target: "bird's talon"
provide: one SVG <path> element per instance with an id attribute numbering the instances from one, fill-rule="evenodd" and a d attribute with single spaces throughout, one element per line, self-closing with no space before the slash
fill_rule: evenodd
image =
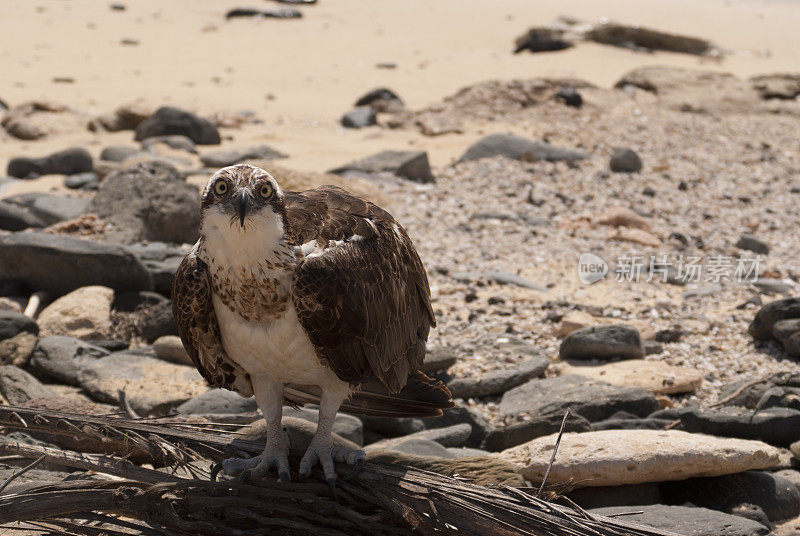
<path id="1" fill-rule="evenodd" d="M 238 484 L 243 484 L 247 482 L 251 477 L 252 473 L 250 469 L 244 469 L 246 470 L 242 471 L 237 480 Z"/>
<path id="2" fill-rule="evenodd" d="M 280 471 L 279 474 L 279 478 L 280 482 L 285 483 L 291 483 L 291 476 L 289 472 L 287 471 Z"/>
<path id="3" fill-rule="evenodd" d="M 336 484 L 336 478 L 330 478 L 326 479 L 329 486 L 332 494 L 335 501 L 338 500 L 337 492 L 335 482 Z"/>
<path id="4" fill-rule="evenodd" d="M 360 474 L 363 469 L 364 462 L 364 458 L 358 456 L 355 460 L 354 465 L 350 472 L 341 479 L 346 482 L 351 480 Z"/>
<path id="5" fill-rule="evenodd" d="M 210 481 L 212 482 L 216 482 L 217 480 L 218 475 L 222 469 L 223 468 L 222 463 L 216 463 L 211 467 L 210 474 Z"/>

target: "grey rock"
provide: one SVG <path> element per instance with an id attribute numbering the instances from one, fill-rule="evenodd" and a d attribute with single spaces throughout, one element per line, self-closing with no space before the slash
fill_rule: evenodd
<path id="1" fill-rule="evenodd" d="M 694 407 L 686 407 L 680 413 L 681 426 L 685 431 L 719 436 L 761 440 L 767 443 L 781 447 L 788 447 L 794 442 L 800 440 L 800 411 L 792 409 L 775 407 L 757 411 L 733 407 L 712 408 L 702 409 Z"/>
<path id="2" fill-rule="evenodd" d="M 534 416 L 553 415 L 563 416 L 567 409 L 593 422 L 608 418 L 616 412 L 622 410 L 627 411 L 637 416 L 644 417 L 659 409 L 659 405 L 652 393 L 640 388 L 615 386 L 599 382 L 590 381 L 578 376 L 567 375 L 554 378 L 532 380 L 505 393 L 502 398 L 498 409 L 502 415 L 514 416 L 524 413 Z"/>
<path id="3" fill-rule="evenodd" d="M 160 108 L 150 117 L 139 124 L 135 130 L 135 140 L 139 141 L 156 136 L 175 135 L 182 135 L 188 137 L 197 144 L 205 145 L 210 144 L 219 144 L 221 139 L 217 128 L 207 120 L 201 118 L 194 114 L 181 109 L 169 106 L 165 106 Z"/>
<path id="4" fill-rule="evenodd" d="M 791 356 L 796 358 L 800 358 L 800 332 L 793 334 L 784 341 L 784 347 L 787 353 Z"/>
<path id="5" fill-rule="evenodd" d="M 498 270 L 491 270 L 484 272 L 483 277 L 492 282 L 503 285 L 511 285 L 536 290 L 542 292 L 548 292 L 548 289 L 542 286 L 536 284 L 515 274 Z"/>
<path id="6" fill-rule="evenodd" d="M 446 449 L 454 458 L 477 457 L 483 457 L 492 453 L 481 449 L 476 448 L 462 447 L 450 447 Z"/>
<path id="7" fill-rule="evenodd" d="M 155 291 L 167 295 L 171 294 L 172 284 L 175 274 L 184 256 L 171 257 L 161 261 L 143 260 L 143 262 L 150 274 L 153 281 L 153 287 Z"/>
<path id="8" fill-rule="evenodd" d="M 131 253 L 120 246 L 56 235 L 24 232 L 0 237 L 0 280 L 15 280 L 23 282 L 33 289 L 47 292 L 54 296 L 60 296 L 78 288 L 91 285 L 104 285 L 117 291 L 138 290 L 149 290 L 152 286 L 151 278 L 143 264 Z"/>
<path id="9" fill-rule="evenodd" d="M 454 454 L 450 452 L 447 448 L 436 442 L 425 438 L 413 438 L 393 444 L 390 450 L 418 456 L 432 457 L 450 459 L 455 458 Z"/>
<path id="10" fill-rule="evenodd" d="M 5 201 L 0 201 L 0 230 L 13 231 L 20 231 L 29 228 L 40 228 L 48 225 L 39 218 L 33 214 L 30 210 Z"/>
<path id="11" fill-rule="evenodd" d="M 616 418 L 612 418 L 597 422 L 591 424 L 592 431 L 621 429 L 626 430 L 662 430 L 673 424 L 674 420 L 664 419 L 660 419 L 649 417 L 644 418 L 622 419 Z"/>
<path id="12" fill-rule="evenodd" d="M 153 342 L 160 337 L 167 335 L 178 335 L 177 328 L 172 312 L 171 302 L 167 301 L 140 308 L 134 313 L 136 315 L 135 326 L 140 337 L 149 342 Z"/>
<path id="13" fill-rule="evenodd" d="M 636 25 L 627 25 L 609 21 L 595 25 L 586 35 L 587 39 L 603 44 L 635 49 L 658 50 L 698 55 L 705 55 L 714 48 L 713 44 L 706 39 L 663 32 Z"/>
<path id="14" fill-rule="evenodd" d="M 79 375 L 86 366 L 100 358 L 107 356 L 110 352 L 103 348 L 71 337 L 63 336 L 48 336 L 38 340 L 27 368 L 39 377 L 73 386 L 79 386 Z"/>
<path id="15" fill-rule="evenodd" d="M 359 446 L 363 446 L 363 425 L 360 419 L 354 416 L 340 413 L 335 417 L 332 429 L 333 433 L 338 435 L 354 443 Z M 283 416 L 299 418 L 313 423 L 316 425 L 319 419 L 319 410 L 315 408 L 304 407 L 294 408 L 288 406 L 284 406 L 283 411 Z"/>
<path id="16" fill-rule="evenodd" d="M 99 186 L 100 180 L 97 174 L 93 172 L 86 172 L 66 176 L 64 179 L 64 186 L 71 189 L 89 189 L 87 190 L 95 189 Z"/>
<path id="17" fill-rule="evenodd" d="M 425 358 L 421 370 L 427 374 L 445 371 L 457 362 L 458 357 L 454 349 L 445 347 L 435 347 L 431 348 L 427 348 Z"/>
<path id="18" fill-rule="evenodd" d="M 395 447 L 409 441 L 422 439 L 436 442 L 444 447 L 459 447 L 464 446 L 471 433 L 471 427 L 467 424 L 457 424 L 451 426 L 422 431 L 409 435 L 380 441 L 368 445 L 368 450 L 384 449 L 391 450 L 395 450 Z"/>
<path id="19" fill-rule="evenodd" d="M 288 8 L 276 9 L 271 9 L 267 10 L 250 8 L 236 8 L 226 12 L 226 19 L 246 17 L 267 18 L 288 19 L 301 18 L 303 13 L 298 10 Z"/>
<path id="20" fill-rule="evenodd" d="M 781 407 L 800 410 L 800 388 L 783 387 L 773 386 L 766 390 L 755 406 L 759 410 L 774 407 Z"/>
<path id="21" fill-rule="evenodd" d="M 447 427 L 459 424 L 468 424 L 471 428 L 471 433 L 463 445 L 467 447 L 479 447 L 492 427 L 480 411 L 461 405 L 457 405 L 444 410 L 441 416 L 421 419 L 425 427 L 429 430 L 437 428 Z"/>
<path id="22" fill-rule="evenodd" d="M 552 161 L 562 161 L 573 164 L 588 157 L 585 153 L 567 148 L 556 147 L 544 142 L 536 141 L 510 134 L 493 134 L 482 138 L 469 147 L 459 160 L 461 162 L 497 156 L 503 156 L 514 160 L 536 161 L 541 160 Z"/>
<path id="23" fill-rule="evenodd" d="M 120 312 L 133 312 L 140 308 L 146 308 L 161 304 L 165 304 L 169 305 L 170 300 L 164 296 L 155 292 L 147 291 L 129 291 L 127 292 L 116 293 L 112 306 L 112 310 Z"/>
<path id="24" fill-rule="evenodd" d="M 776 322 L 789 319 L 800 318 L 800 298 L 788 298 L 776 301 L 763 306 L 755 316 L 748 329 L 749 334 L 757 340 L 768 340 L 773 337 L 773 328 Z"/>
<path id="25" fill-rule="evenodd" d="M 90 205 L 89 210 L 114 226 L 116 230 L 110 234 L 115 240 L 126 244 L 142 241 L 155 241 L 185 243 L 193 243 L 197 239 L 199 227 L 199 198 L 196 187 L 186 183 L 184 177 L 174 168 L 166 164 L 154 162 L 144 162 L 113 173 L 105 178 Z"/>
<path id="26" fill-rule="evenodd" d="M 360 172 L 370 174 L 385 172 L 389 172 L 401 177 L 417 182 L 426 183 L 433 182 L 434 178 L 429 164 L 427 152 L 421 151 L 397 151 L 387 150 L 344 165 L 329 171 L 334 174 L 344 174 L 348 172 Z"/>
<path id="27" fill-rule="evenodd" d="M 362 106 L 353 109 L 345 113 L 341 119 L 342 126 L 356 129 L 374 125 L 376 124 L 376 114 L 372 107 L 368 106 Z"/>
<path id="28" fill-rule="evenodd" d="M 0 394 L 9 404 L 16 405 L 23 404 L 33 399 L 51 397 L 56 395 L 53 391 L 42 384 L 33 376 L 27 372 L 19 368 L 12 365 L 2 365 L 0 368 Z"/>
<path id="29" fill-rule="evenodd" d="M 38 158 L 20 157 L 14 158 L 9 161 L 7 172 L 11 177 L 22 178 L 34 177 L 49 174 L 60 174 L 69 175 L 93 170 L 93 161 L 91 155 L 83 148 L 71 148 L 66 150 L 54 153 L 46 157 Z"/>
<path id="30" fill-rule="evenodd" d="M 136 155 L 142 154 L 139 148 L 128 146 L 108 146 L 103 149 L 100 155 L 100 159 L 104 161 L 117 162 L 122 162 L 127 159 Z"/>
<path id="31" fill-rule="evenodd" d="M 363 423 L 365 432 L 369 431 L 387 437 L 395 437 L 409 435 L 424 430 L 425 426 L 422 420 L 417 418 L 403 418 L 379 417 L 364 415 L 359 417 Z"/>
<path id="32" fill-rule="evenodd" d="M 164 135 L 160 136 L 149 137 L 141 141 L 142 150 L 151 153 L 157 153 L 156 146 L 159 144 L 163 144 L 173 149 L 185 151 L 191 153 L 196 153 L 196 145 L 194 141 L 185 135 Z"/>
<path id="33" fill-rule="evenodd" d="M 714 295 L 718 293 L 722 290 L 722 285 L 719 283 L 710 283 L 698 286 L 692 289 L 686 291 L 681 294 L 684 299 L 691 298 L 709 296 Z"/>
<path id="34" fill-rule="evenodd" d="M 583 103 L 583 99 L 580 93 L 573 87 L 565 87 L 556 92 L 556 99 L 564 103 L 565 105 L 580 108 Z"/>
<path id="35" fill-rule="evenodd" d="M 35 321 L 29 317 L 17 312 L 6 310 L 0 310 L 0 340 L 2 340 L 13 337 L 22 332 L 27 332 L 37 336 L 39 332 L 39 327 Z"/>
<path id="36" fill-rule="evenodd" d="M 641 524 L 687 536 L 766 536 L 770 533 L 770 529 L 758 522 L 732 515 L 708 509 L 683 506 L 649 505 L 639 505 L 635 506 L 621 506 L 593 509 L 589 512 L 599 515 L 625 514 L 624 519 L 630 522 Z"/>
<path id="37" fill-rule="evenodd" d="M 628 148 L 616 147 L 613 151 L 609 164 L 611 171 L 616 172 L 639 172 L 642 168 L 642 161 L 636 152 Z"/>
<path id="38" fill-rule="evenodd" d="M 355 103 L 356 107 L 368 106 L 376 112 L 395 113 L 405 111 L 405 106 L 401 98 L 393 91 L 387 88 L 377 88 L 360 97 Z"/>
<path id="39" fill-rule="evenodd" d="M 264 145 L 257 146 L 238 150 L 221 150 L 205 153 L 201 155 L 201 161 L 204 166 L 218 168 L 230 166 L 250 159 L 269 160 L 279 159 L 288 157 L 287 155 L 268 146 Z"/>
<path id="40" fill-rule="evenodd" d="M 605 359 L 625 359 L 640 358 L 644 356 L 643 346 L 638 330 L 632 326 L 621 324 L 620 325 L 592 326 L 576 330 L 571 333 L 562 341 L 559 352 L 559 357 L 563 360 L 575 359 L 580 360 Z"/>
<path id="41" fill-rule="evenodd" d="M 530 29 L 515 40 L 515 45 L 514 54 L 527 50 L 531 52 L 546 52 L 563 50 L 571 47 L 575 44 L 570 40 L 566 38 L 564 30 L 547 27 L 535 27 Z"/>
<path id="42" fill-rule="evenodd" d="M 773 473 L 758 471 L 748 471 L 740 473 L 710 478 L 693 478 L 678 482 L 663 482 L 660 487 L 665 501 L 671 504 L 682 504 L 688 502 L 698 506 L 731 513 L 738 507 L 745 505 L 754 505 L 759 507 L 770 521 L 775 521 L 794 518 L 800 515 L 800 493 L 791 481 Z"/>
<path id="43" fill-rule="evenodd" d="M 548 415 L 535 415 L 529 420 L 500 425 L 490 429 L 480 447 L 493 452 L 498 452 L 527 442 L 531 440 L 558 432 L 563 420 L 563 414 L 552 414 Z M 591 425 L 583 416 L 573 414 L 567 420 L 565 427 L 565 432 L 587 432 L 592 430 Z"/>
<path id="44" fill-rule="evenodd" d="M 89 198 L 75 197 L 68 197 L 55 194 L 39 192 L 32 192 L 8 197 L 5 201 L 27 208 L 36 216 L 49 225 L 75 218 L 86 212 L 90 202 Z"/>
<path id="45" fill-rule="evenodd" d="M 793 469 L 781 469 L 773 473 L 775 476 L 780 477 L 792 483 L 799 492 L 800 490 L 800 471 Z"/>
<path id="46" fill-rule="evenodd" d="M 791 285 L 781 280 L 769 278 L 760 278 L 751 283 L 757 288 L 760 293 L 769 295 L 778 294 L 787 294 L 791 292 L 793 288 Z"/>
<path id="47" fill-rule="evenodd" d="M 662 343 L 655 341 L 644 340 L 642 341 L 644 353 L 646 355 L 654 355 L 663 353 L 664 349 Z"/>
<path id="48" fill-rule="evenodd" d="M 225 389 L 212 389 L 189 400 L 183 403 L 176 408 L 177 413 L 183 415 L 204 415 L 249 413 L 258 411 L 258 406 L 254 397 L 245 398 L 232 391 Z"/>
<path id="49" fill-rule="evenodd" d="M 481 375 L 475 375 L 468 377 L 456 378 L 448 382 L 447 386 L 450 390 L 454 398 L 474 398 L 499 395 L 532 379 L 540 376 L 547 368 L 550 363 L 549 358 L 542 354 L 537 357 L 531 358 L 521 363 L 513 369 L 497 370 Z"/>
<path id="50" fill-rule="evenodd" d="M 770 249 L 768 244 L 755 236 L 748 234 L 743 234 L 736 243 L 737 248 L 755 252 L 760 254 L 767 255 Z"/>

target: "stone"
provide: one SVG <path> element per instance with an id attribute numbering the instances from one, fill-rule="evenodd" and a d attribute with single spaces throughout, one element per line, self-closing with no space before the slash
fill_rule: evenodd
<path id="1" fill-rule="evenodd" d="M 642 358 L 644 354 L 639 331 L 633 326 L 622 324 L 617 325 L 593 326 L 579 329 L 572 332 L 562 341 L 559 351 L 559 356 L 561 360 L 625 359 Z"/>
<path id="2" fill-rule="evenodd" d="M 454 407 L 443 410 L 442 416 L 425 418 L 421 419 L 425 429 L 429 430 L 440 428 L 448 427 L 459 424 L 468 424 L 471 428 L 471 432 L 463 446 L 474 448 L 480 447 L 491 427 L 489 423 L 480 411 L 476 409 L 462 405 L 455 405 Z"/>
<path id="3" fill-rule="evenodd" d="M 303 13 L 298 10 L 286 8 L 280 9 L 271 9 L 267 10 L 250 8 L 238 8 L 227 11 L 226 15 L 226 19 L 246 17 L 267 18 L 288 19 L 301 18 Z"/>
<path id="4" fill-rule="evenodd" d="M 79 386 L 79 377 L 80 373 L 86 365 L 108 355 L 108 351 L 96 345 L 71 337 L 56 335 L 41 338 L 36 345 L 27 368 L 40 377 L 73 386 Z"/>
<path id="5" fill-rule="evenodd" d="M 17 195 L 7 198 L 6 201 L 27 208 L 34 215 L 49 225 L 76 218 L 86 212 L 90 202 L 89 198 L 77 197 L 68 197 L 55 194 L 39 192 L 33 192 Z"/>
<path id="6" fill-rule="evenodd" d="M 234 150 L 220 150 L 209 152 L 202 154 L 200 158 L 202 163 L 207 167 L 220 168 L 229 166 L 249 160 L 253 159 L 264 160 L 270 160 L 286 158 L 287 155 L 268 146 L 264 145 L 260 145 L 244 149 Z"/>
<path id="7" fill-rule="evenodd" d="M 170 300 L 164 296 L 155 292 L 147 291 L 130 291 L 126 292 L 116 293 L 114 301 L 112 304 L 112 310 L 119 312 L 133 312 L 140 308 L 148 308 L 160 304 L 169 304 Z"/>
<path id="8" fill-rule="evenodd" d="M 362 106 L 353 109 L 345 113 L 342 117 L 340 121 L 343 127 L 356 129 L 374 125 L 376 124 L 376 114 L 372 107 L 368 106 Z"/>
<path id="9" fill-rule="evenodd" d="M 641 388 L 612 386 L 606 383 L 587 380 L 578 376 L 558 376 L 560 377 L 532 380 L 506 392 L 503 396 L 498 407 L 501 415 L 515 416 L 524 413 L 532 416 L 553 415 L 563 416 L 568 409 L 592 422 L 607 419 L 616 412 L 622 410 L 644 417 L 660 408 L 653 394 Z"/>
<path id="10" fill-rule="evenodd" d="M 395 113 L 405 111 L 405 106 L 401 98 L 393 91 L 387 88 L 378 88 L 370 91 L 358 99 L 355 103 L 355 107 L 362 107 L 367 106 L 371 108 L 376 112 L 381 113 Z"/>
<path id="11" fill-rule="evenodd" d="M 115 227 L 108 235 L 115 240 L 125 244 L 142 241 L 154 241 L 184 243 L 194 243 L 198 237 L 199 227 L 199 200 L 197 188 L 187 183 L 182 175 L 170 165 L 155 162 L 137 164 L 109 175 L 105 178 L 90 205 L 88 210 Z"/>
<path id="12" fill-rule="evenodd" d="M 559 374 L 574 375 L 619 386 L 639 387 L 656 394 L 669 394 L 690 393 L 700 386 L 703 378 L 701 373 L 693 369 L 686 367 L 673 366 L 663 362 L 640 359 L 627 360 L 595 366 L 587 366 L 583 364 L 577 366 L 567 363 L 561 364 L 558 368 Z"/>
<path id="13" fill-rule="evenodd" d="M 770 340 L 773 336 L 773 328 L 776 322 L 783 320 L 800 318 L 800 298 L 787 298 L 772 302 L 762 307 L 755 316 L 748 329 L 749 334 L 757 340 Z"/>
<path id="14" fill-rule="evenodd" d="M 386 150 L 347 164 L 329 171 L 329 173 L 341 175 L 350 172 L 357 172 L 369 174 L 384 172 L 389 172 L 401 177 L 417 182 L 424 183 L 434 182 L 434 177 L 431 171 L 427 151 L 400 151 Z"/>
<path id="15" fill-rule="evenodd" d="M 411 440 L 422 439 L 434 441 L 445 447 L 460 447 L 464 445 L 472 432 L 472 427 L 468 424 L 464 423 L 441 428 L 420 431 L 410 435 L 384 440 L 368 445 L 366 451 L 373 450 L 384 449 L 393 450 L 396 446 Z"/>
<path id="16" fill-rule="evenodd" d="M 103 129 L 112 132 L 135 129 L 138 125 L 153 114 L 153 110 L 151 106 L 140 100 L 119 106 L 111 112 L 95 118 L 89 125 L 90 130 L 99 130 Z M 137 44 L 135 40 L 123 39 L 120 44 Z"/>
<path id="17" fill-rule="evenodd" d="M 51 174 L 60 174 L 69 175 L 93 170 L 93 161 L 91 156 L 84 148 L 72 148 L 54 153 L 46 157 L 36 158 L 20 157 L 12 158 L 9 162 L 7 171 L 8 175 L 18 178 L 25 178 Z"/>
<path id="18" fill-rule="evenodd" d="M 762 442 L 718 437 L 673 430 L 606 430 L 592 432 L 563 434 L 556 458 L 548 479 L 549 484 L 572 483 L 579 487 L 591 487 L 682 480 L 693 477 L 716 476 L 757 469 L 767 469 L 777 466 L 780 461 L 780 451 Z M 540 483 L 550 463 L 553 447 L 558 434 L 553 434 L 501 452 L 499 456 L 506 461 L 520 465 L 522 475 L 533 483 Z"/>
<path id="19" fill-rule="evenodd" d="M 348 414 L 338 413 L 335 418 L 332 429 L 333 433 L 350 441 L 359 446 L 363 446 L 363 424 L 359 418 Z M 295 408 L 288 406 L 284 406 L 282 412 L 283 418 L 297 418 L 305 420 L 316 425 L 319 419 L 319 410 L 315 408 L 303 407 Z"/>
<path id="20" fill-rule="evenodd" d="M 388 450 L 400 452 L 416 456 L 420 456 L 450 459 L 455 458 L 455 455 L 439 443 L 432 440 L 420 437 L 416 437 L 397 442 Z M 372 449 L 370 444 L 365 448 L 366 452 L 387 450 L 383 448 L 378 448 Z"/>
<path id="21" fill-rule="evenodd" d="M 567 497 L 584 509 L 592 509 L 609 507 L 639 505 L 653 505 L 662 502 L 661 496 L 658 484 L 651 483 L 629 485 L 585 488 L 580 488 L 567 492 Z"/>
<path id="22" fill-rule="evenodd" d="M 446 371 L 457 362 L 458 357 L 454 349 L 447 347 L 430 347 L 426 349 L 425 358 L 421 368 L 422 372 L 429 374 Z"/>
<path id="23" fill-rule="evenodd" d="M 641 229 L 629 228 L 618 228 L 608 236 L 608 240 L 614 240 L 633 243 L 655 248 L 661 247 L 661 243 L 660 239 L 651 233 L 648 232 Z"/>
<path id="24" fill-rule="evenodd" d="M 528 442 L 536 438 L 549 435 L 559 431 L 563 420 L 563 415 L 551 414 L 549 415 L 535 415 L 528 420 L 495 426 L 489 430 L 480 446 L 484 449 L 493 452 L 499 452 Z M 573 413 L 567 419 L 565 426 L 565 432 L 587 432 L 593 430 L 590 422 L 581 416 Z"/>
<path id="25" fill-rule="evenodd" d="M 461 447 L 448 447 L 447 450 L 455 458 L 480 457 L 486 456 L 492 453 L 476 448 Z"/>
<path id="26" fill-rule="evenodd" d="M 489 281 L 492 282 L 503 285 L 511 285 L 543 292 L 548 292 L 548 289 L 532 282 L 515 274 L 508 272 L 497 270 L 490 270 L 483 273 L 482 276 Z"/>
<path id="27" fill-rule="evenodd" d="M 258 406 L 254 397 L 245 398 L 233 391 L 225 389 L 211 389 L 196 396 L 177 406 L 176 410 L 179 415 L 207 415 L 230 414 L 252 413 L 258 411 Z"/>
<path id="28" fill-rule="evenodd" d="M 618 147 L 613 150 L 609 163 L 610 171 L 617 172 L 625 172 L 630 173 L 640 171 L 642 168 L 642 162 L 638 154 L 629 148 Z"/>
<path id="29" fill-rule="evenodd" d="M 535 27 L 530 29 L 516 39 L 514 52 L 515 54 L 526 50 L 532 52 L 546 52 L 563 50 L 572 47 L 575 43 L 565 38 L 564 30 L 547 27 Z"/>
<path id="30" fill-rule="evenodd" d="M 29 333 L 37 336 L 39 332 L 39 326 L 33 319 L 18 312 L 7 310 L 0 310 L 0 340 L 11 338 L 23 332 Z"/>
<path id="31" fill-rule="evenodd" d="M 754 76 L 749 79 L 754 88 L 762 99 L 768 100 L 772 99 L 787 100 L 792 100 L 796 98 L 800 95 L 800 75 L 793 73 L 774 73 L 776 74 Z"/>
<path id="32" fill-rule="evenodd" d="M 194 365 L 190 357 L 184 347 L 180 337 L 173 335 L 166 335 L 158 338 L 152 343 L 153 350 L 158 358 L 174 363 L 188 365 Z"/>
<path id="33" fill-rule="evenodd" d="M 470 146 L 458 161 L 461 162 L 497 156 L 503 156 L 507 158 L 531 162 L 535 161 L 544 160 L 553 162 L 562 161 L 572 164 L 588 157 L 585 153 L 570 149 L 553 146 L 547 143 L 532 140 L 511 134 L 492 134 L 482 138 Z"/>
<path id="34" fill-rule="evenodd" d="M 373 432 L 385 437 L 393 437 L 406 436 L 424 430 L 425 426 L 422 420 L 418 418 L 386 417 L 378 417 L 366 415 L 359 416 L 363 424 L 365 432 Z"/>
<path id="35" fill-rule="evenodd" d="M 747 234 L 743 234 L 736 243 L 737 248 L 746 250 L 765 255 L 769 254 L 770 249 L 768 244 L 753 235 Z"/>
<path id="36" fill-rule="evenodd" d="M 64 186 L 71 189 L 98 189 L 100 182 L 98 175 L 92 172 L 87 172 L 85 173 L 80 173 L 66 176 L 64 179 Z"/>
<path id="37" fill-rule="evenodd" d="M 30 359 L 36 344 L 36 335 L 24 331 L 11 337 L 0 340 L 0 364 L 5 365 L 13 365 L 17 367 L 25 367 Z"/>
<path id="38" fill-rule="evenodd" d="M 209 388 L 195 368 L 165 362 L 155 358 L 128 352 L 116 352 L 87 364 L 79 374 L 79 384 L 94 400 L 113 404 L 118 402 L 118 391 L 124 390 L 132 409 L 142 416 L 155 415 L 165 415 L 171 409 L 204 392 Z"/>
<path id="39" fill-rule="evenodd" d="M 141 148 L 148 153 L 154 154 L 158 153 L 159 145 L 163 145 L 171 149 L 180 150 L 192 153 L 197 153 L 195 141 L 184 135 L 165 135 L 161 136 L 156 136 L 147 138 L 141 141 Z"/>
<path id="40" fill-rule="evenodd" d="M 476 398 L 499 395 L 532 379 L 541 376 L 551 362 L 544 354 L 531 358 L 510 369 L 492 371 L 484 374 L 452 379 L 446 383 L 454 398 Z"/>
<path id="41" fill-rule="evenodd" d="M 784 347 L 789 355 L 796 358 L 800 358 L 800 331 L 787 338 L 784 342 Z"/>
<path id="42" fill-rule="evenodd" d="M 127 146 L 108 146 L 103 149 L 100 155 L 101 160 L 113 162 L 122 162 L 131 157 L 140 154 L 141 150 L 135 147 Z"/>
<path id="43" fill-rule="evenodd" d="M 760 278 L 752 282 L 753 286 L 762 294 L 772 295 L 775 294 L 789 294 L 793 289 L 793 285 L 781 280 L 769 278 Z"/>
<path id="44" fill-rule="evenodd" d="M 48 225 L 28 209 L 4 201 L 0 201 L 0 230 L 11 231 L 20 231 L 29 228 L 39 228 L 44 227 Z"/>
<path id="45" fill-rule="evenodd" d="M 86 286 L 78 289 L 56 300 L 40 312 L 38 322 L 43 336 L 54 335 L 66 335 L 81 339 L 89 339 L 106 338 L 111 335 L 111 306 L 115 292 L 111 288 L 99 286 Z"/>
<path id="46" fill-rule="evenodd" d="M 170 106 L 165 106 L 156 110 L 154 114 L 140 123 L 135 129 L 135 140 L 139 141 L 156 136 L 173 135 L 183 135 L 193 140 L 196 144 L 205 145 L 215 145 L 221 142 L 220 134 L 217 129 L 211 122 L 185 110 Z"/>
<path id="47" fill-rule="evenodd" d="M 583 104 L 583 99 L 580 93 L 573 87 L 564 87 L 558 91 L 555 95 L 556 99 L 564 103 L 565 105 L 577 108 L 580 108 Z"/>
<path id="48" fill-rule="evenodd" d="M 591 430 L 595 431 L 606 430 L 661 430 L 668 429 L 673 426 L 674 420 L 653 418 L 649 417 L 643 418 L 615 418 L 611 418 L 591 424 Z"/>
<path id="49" fill-rule="evenodd" d="M 50 397 L 55 396 L 55 393 L 41 383 L 32 375 L 18 367 L 11 365 L 2 365 L 0 368 L 0 395 L 8 404 L 15 405 L 20 405 L 33 399 Z"/>
<path id="50" fill-rule="evenodd" d="M 783 387 L 773 386 L 766 390 L 755 406 L 756 409 L 760 410 L 773 407 L 781 407 L 800 410 L 800 389 L 796 388 Z"/>
<path id="51" fill-rule="evenodd" d="M 715 48 L 708 40 L 695 37 L 673 34 L 647 28 L 636 25 L 627 25 L 609 21 L 595 25 L 586 35 L 587 39 L 603 44 L 633 48 L 640 48 L 650 50 L 659 50 L 698 55 L 706 55 Z"/>
<path id="52" fill-rule="evenodd" d="M 651 227 L 648 221 L 637 213 L 630 209 L 621 207 L 617 207 L 611 209 L 595 218 L 594 222 L 597 224 L 615 227 L 628 227 L 641 229 L 648 232 L 652 231 Z"/>
<path id="53" fill-rule="evenodd" d="M 710 434 L 718 436 L 760 440 L 776 446 L 787 447 L 800 439 L 800 411 L 787 408 L 778 408 L 774 407 L 756 411 L 733 407 L 707 408 L 685 407 L 680 413 L 681 426 L 685 431 Z"/>
<path id="54" fill-rule="evenodd" d="M 776 474 L 760 471 L 748 471 L 737 474 L 732 474 L 710 478 L 693 478 L 679 483 L 671 482 L 661 484 L 661 494 L 668 504 L 682 504 L 686 503 L 734 514 L 735 509 L 744 505 L 756 505 L 763 511 L 769 521 L 776 521 L 798 517 L 800 513 L 800 493 L 792 482 Z"/>
<path id="55" fill-rule="evenodd" d="M 137 328 L 137 332 L 140 337 L 149 342 L 155 341 L 162 336 L 177 335 L 177 327 L 173 316 L 170 302 L 161 302 L 151 306 L 142 308 L 136 311 L 135 316 L 135 324 Z"/>
<path id="56" fill-rule="evenodd" d="M 22 140 L 33 140 L 61 134 L 84 130 L 86 125 L 86 116 L 64 105 L 47 101 L 31 101 L 13 107 L 6 112 L 0 123 L 10 135 Z"/>
<path id="57" fill-rule="evenodd" d="M 630 522 L 644 525 L 686 536 L 766 536 L 771 534 L 770 529 L 762 524 L 752 520 L 708 509 L 685 506 L 646 505 L 642 506 L 621 506 L 593 509 L 591 513 L 597 515 L 615 515 L 624 514 L 623 519 Z"/>

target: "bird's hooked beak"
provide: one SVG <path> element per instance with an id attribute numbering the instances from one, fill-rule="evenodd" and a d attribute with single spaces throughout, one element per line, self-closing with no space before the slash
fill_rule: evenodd
<path id="1" fill-rule="evenodd" d="M 234 195 L 232 200 L 238 214 L 241 227 L 244 228 L 245 219 L 253 204 L 253 197 L 246 189 L 240 188 Z"/>

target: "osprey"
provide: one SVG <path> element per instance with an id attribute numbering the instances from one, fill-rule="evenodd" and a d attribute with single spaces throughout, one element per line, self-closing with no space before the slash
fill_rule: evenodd
<path id="1" fill-rule="evenodd" d="M 350 412 L 382 416 L 436 416 L 453 404 L 448 388 L 420 372 L 429 330 L 435 324 L 426 272 L 406 231 L 386 211 L 338 187 L 324 186 L 300 192 L 284 191 L 267 171 L 250 165 L 236 165 L 216 171 L 202 193 L 200 238 L 178 269 L 173 282 L 173 313 L 185 348 L 204 378 L 212 385 L 231 389 L 244 396 L 254 396 L 266 420 L 266 445 L 262 454 L 252 459 L 229 458 L 221 466 L 226 474 L 257 478 L 275 467 L 282 482 L 291 480 L 281 421 L 283 404 L 319 403 L 317 431 L 299 465 L 299 477 L 306 477 L 319 462 L 332 489 L 335 481 L 334 461 L 354 465 L 348 477 L 358 474 L 365 458 L 364 451 L 334 446 L 331 435 L 333 421 L 340 408 Z"/>

